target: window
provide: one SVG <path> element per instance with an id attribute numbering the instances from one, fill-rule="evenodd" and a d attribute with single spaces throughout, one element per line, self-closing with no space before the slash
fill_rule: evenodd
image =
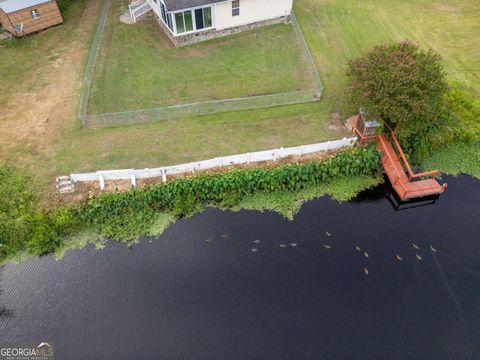
<path id="1" fill-rule="evenodd" d="M 193 30 L 193 26 L 192 13 L 191 11 L 186 11 L 185 13 L 184 11 L 185 27 L 186 31 L 191 31 Z"/>
<path id="2" fill-rule="evenodd" d="M 160 4 L 161 10 L 161 15 L 164 22 L 165 23 L 167 24 L 166 9 L 163 3 Z"/>
<path id="3" fill-rule="evenodd" d="M 40 15 L 37 9 L 35 9 L 31 11 L 31 15 L 33 19 L 36 19 L 40 17 Z"/>
<path id="4" fill-rule="evenodd" d="M 181 33 L 185 32 L 185 25 L 184 21 L 183 14 L 181 11 L 180 13 L 176 13 L 175 15 L 176 29 L 177 33 Z"/>
<path id="5" fill-rule="evenodd" d="M 167 25 L 173 32 L 173 22 L 171 13 L 168 13 L 167 16 Z"/>
<path id="6" fill-rule="evenodd" d="M 202 8 L 175 13 L 176 33 L 179 34 L 186 32 L 190 32 L 196 30 L 200 30 L 212 27 L 212 12 L 211 7 Z"/>
<path id="7" fill-rule="evenodd" d="M 232 3 L 232 16 L 236 16 L 240 15 L 240 0 L 233 0 Z"/>
<path id="8" fill-rule="evenodd" d="M 203 8 L 204 17 L 205 21 L 205 27 L 207 28 L 212 27 L 212 16 L 211 7 L 206 7 L 208 8 Z"/>
<path id="9" fill-rule="evenodd" d="M 195 11 L 195 15 L 196 29 L 199 30 L 205 28 L 204 21 L 204 14 L 203 9 L 196 9 Z"/>
<path id="10" fill-rule="evenodd" d="M 175 13 L 175 17 L 177 33 L 179 33 L 188 32 L 193 30 L 193 23 L 192 12 L 193 11 L 189 10 L 184 12 Z"/>

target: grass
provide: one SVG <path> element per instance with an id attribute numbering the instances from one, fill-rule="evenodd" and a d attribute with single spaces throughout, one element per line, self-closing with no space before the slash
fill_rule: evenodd
<path id="1" fill-rule="evenodd" d="M 346 79 L 344 74 L 348 60 L 358 56 L 375 45 L 388 42 L 409 39 L 420 44 L 426 48 L 431 48 L 442 55 L 450 81 L 461 86 L 478 97 L 480 96 L 480 48 L 477 43 L 480 32 L 480 2 L 473 0 L 391 0 L 387 1 L 379 0 L 358 1 L 354 0 L 297 0 L 295 4 L 295 11 L 313 56 L 316 61 L 322 78 L 326 86 L 325 95 L 332 106 L 347 110 L 349 107 L 344 95 Z"/>
<path id="2" fill-rule="evenodd" d="M 115 112 L 205 101 L 306 90 L 314 88 L 313 75 L 303 58 L 302 49 L 291 26 L 282 24 L 273 25 L 181 48 L 174 48 L 156 21 L 152 18 L 130 25 L 120 22 L 119 17 L 128 10 L 125 1 L 114 1 L 111 7 L 101 45 L 92 88 L 88 112 L 93 113 Z"/>
<path id="3" fill-rule="evenodd" d="M 345 136 L 328 128 L 331 110 L 341 111 L 344 118 L 355 111 L 346 99 L 344 70 L 347 61 L 379 43 L 408 38 L 440 52 L 443 56 L 450 81 L 458 84 L 478 99 L 480 94 L 480 47 L 476 44 L 480 30 L 480 3 L 475 0 L 453 0 L 393 1 L 366 0 L 361 2 L 352 0 L 295 0 L 295 11 L 325 86 L 324 99 L 317 103 L 221 114 L 164 122 L 96 130 L 80 130 L 76 116 L 84 61 L 93 32 L 100 6 L 99 0 L 85 0 L 73 9 L 65 24 L 30 38 L 28 43 L 19 42 L 11 46 L 0 45 L 1 58 L 0 71 L 0 159 L 21 164 L 36 177 L 47 194 L 53 194 L 53 180 L 55 176 L 74 172 L 104 169 L 153 167 L 229 154 L 322 141 Z M 57 93 L 44 91 L 61 78 L 52 78 L 52 65 L 68 51 L 75 51 L 83 60 L 72 65 L 76 79 L 69 88 L 60 88 Z M 59 99 L 67 97 L 70 107 L 55 106 L 46 109 L 44 119 L 38 116 L 44 106 L 41 99 Z M 31 117 L 33 123 L 27 127 L 23 125 L 23 121 Z M 195 45 L 197 50 L 204 46 L 215 47 L 212 43 Z M 38 128 L 41 119 L 47 126 L 42 132 Z M 28 100 L 28 111 L 18 106 Z M 63 77 L 67 70 L 62 70 Z"/>
<path id="4" fill-rule="evenodd" d="M 36 91 L 40 90 L 48 84 L 48 67 L 53 65 L 55 62 L 67 48 L 67 44 L 70 42 L 72 34 L 72 28 L 79 25 L 74 16 L 79 13 L 84 5 L 85 0 L 81 0 L 64 6 L 63 16 L 65 21 L 65 25 L 58 26 L 33 36 L 27 38 L 27 40 L 20 39 L 16 39 L 0 41 L 0 54 L 1 58 L 0 67 L 0 106 L 5 106 L 12 95 L 27 91 Z"/>
<path id="5" fill-rule="evenodd" d="M 112 168 L 139 168 L 180 163 L 258 150 L 292 146 L 331 140 L 340 138 L 349 134 L 329 129 L 327 120 L 329 116 L 318 103 L 300 105 L 212 115 L 146 124 L 114 127 L 99 129 L 79 129 L 66 134 L 57 141 L 57 147 L 63 149 L 56 157 L 57 173 L 68 173 L 74 169 L 78 172 Z"/>

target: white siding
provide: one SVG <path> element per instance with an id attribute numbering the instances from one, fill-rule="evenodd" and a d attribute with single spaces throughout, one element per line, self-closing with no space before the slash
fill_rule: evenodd
<path id="1" fill-rule="evenodd" d="M 157 0 L 157 4 L 154 0 L 146 0 L 146 1 L 152 8 L 158 17 L 161 18 L 160 1 L 161 0 Z"/>
<path id="2" fill-rule="evenodd" d="M 291 12 L 293 0 L 240 0 L 240 16 L 232 16 L 232 1 L 228 1 L 216 4 L 216 28 L 219 30 L 237 26 L 239 26 L 289 15 Z"/>

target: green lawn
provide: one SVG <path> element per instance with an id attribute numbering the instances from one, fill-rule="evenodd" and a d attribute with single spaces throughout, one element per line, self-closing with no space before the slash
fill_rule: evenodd
<path id="1" fill-rule="evenodd" d="M 56 156 L 57 174 L 103 169 L 155 167 L 165 165 L 170 165 L 228 155 L 326 141 L 349 136 L 346 132 L 341 132 L 329 129 L 329 115 L 318 102 L 298 105 L 211 115 L 145 124 L 113 127 L 98 129 L 74 129 L 58 140 L 57 148 L 61 149 Z"/>
<path id="2" fill-rule="evenodd" d="M 223 155 L 310 143 L 339 138 L 346 134 L 329 130 L 330 112 L 337 109 L 346 117 L 356 110 L 346 100 L 344 70 L 347 61 L 377 44 L 408 38 L 442 53 L 450 80 L 460 85 L 479 99 L 480 95 L 480 48 L 477 44 L 480 32 L 480 4 L 479 0 L 399 1 L 362 0 L 295 0 L 295 10 L 325 86 L 324 99 L 319 103 L 315 103 L 197 117 L 171 121 L 102 129 L 80 130 L 76 116 L 79 107 L 54 109 L 47 119 L 45 133 L 36 129 L 37 101 L 53 97 L 42 90 L 50 80 L 50 69 L 54 68 L 56 53 L 87 46 L 94 28 L 84 25 L 95 20 L 91 15 L 74 17 L 81 23 L 66 24 L 32 38 L 28 46 L 0 48 L 0 107 L 0 127 L 13 128 L 18 136 L 4 136 L 0 130 L 0 157 L 24 165 L 52 192 L 54 176 L 74 172 L 104 169 L 154 167 Z M 18 112 L 7 118 L 5 108 L 11 113 L 16 109 L 12 100 L 20 94 L 27 94 L 32 113 Z M 72 98 L 78 102 L 82 67 L 77 65 L 78 82 L 55 96 Z M 177 51 L 196 51 L 201 58 L 203 49 L 216 49 L 216 41 Z M 261 68 L 264 60 L 253 56 L 241 61 Z M 233 91 L 243 83 L 228 84 L 236 78 L 225 77 L 223 85 Z M 109 101 L 123 103 L 129 100 L 113 93 L 108 96 Z M 89 12 L 98 14 L 99 0 L 84 0 L 88 6 L 97 5 Z M 241 35 L 219 40 L 224 44 L 238 41 Z M 139 90 L 130 84 L 126 87 L 135 98 Z M 32 118 L 32 126 L 21 126 L 24 118 Z M 151 31 L 159 47 L 164 41 Z M 131 29 L 126 32 L 118 31 L 117 36 L 129 36 Z M 17 145 L 7 152 L 6 143 Z M 146 99 L 152 103 L 141 106 L 153 106 L 154 99 Z M 279 32 L 290 28 L 280 25 Z M 66 35 L 75 28 L 75 36 Z M 271 29 L 260 29 L 257 35 Z M 152 25 L 142 23 L 140 28 Z M 25 101 L 23 97 L 15 101 Z"/>
<path id="3" fill-rule="evenodd" d="M 325 95 L 330 106 L 349 110 L 344 94 L 346 80 L 344 74 L 348 60 L 358 56 L 375 45 L 388 42 L 409 39 L 420 44 L 426 48 L 431 48 L 442 55 L 450 81 L 459 85 L 476 96 L 480 96 L 480 47 L 477 42 L 480 37 L 480 2 L 476 0 L 370 0 L 296 0 L 295 10 L 303 31 L 326 87 Z"/>
<path id="4" fill-rule="evenodd" d="M 126 11 L 125 1 L 114 1 L 110 11 L 100 49 L 100 55 L 97 61 L 88 112 L 93 113 L 114 112 L 204 101 L 313 89 L 314 85 L 312 73 L 303 58 L 302 50 L 291 25 L 278 24 L 182 48 L 173 48 L 155 19 L 144 20 L 132 25 L 122 24 L 118 17 Z"/>

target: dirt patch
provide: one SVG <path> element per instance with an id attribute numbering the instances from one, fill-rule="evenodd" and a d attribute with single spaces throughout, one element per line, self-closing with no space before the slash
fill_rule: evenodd
<path id="1" fill-rule="evenodd" d="M 331 130 L 337 131 L 339 132 L 344 130 L 345 128 L 343 123 L 341 119 L 341 113 L 338 111 L 332 111 L 331 114 L 331 119 L 330 123 L 328 127 Z"/>
<path id="2" fill-rule="evenodd" d="M 55 58 L 50 58 L 46 55 L 32 60 L 31 66 L 23 64 L 19 66 L 29 66 L 30 71 L 26 72 L 24 81 L 18 81 L 0 112 L 0 157 L 4 159 L 13 159 L 25 166 L 30 166 L 33 174 L 52 172 L 53 179 L 55 168 L 49 164 L 56 153 L 55 142 L 62 136 L 67 126 L 71 128 L 78 126 L 76 116 L 80 93 L 81 80 L 81 71 L 89 46 L 88 40 L 96 24 L 101 3 L 101 0 L 86 0 L 82 10 L 64 24 L 48 30 L 54 34 L 31 35 L 38 36 L 47 35 L 51 36 L 44 46 L 54 45 Z M 36 74 L 45 74 L 45 80 L 42 86 L 31 86 L 30 78 Z M 43 46 L 33 43 L 33 46 Z"/>
<path id="3" fill-rule="evenodd" d="M 359 116 L 360 115 L 356 115 L 349 117 L 345 122 L 345 126 L 349 131 L 353 132 L 353 128 L 354 124 L 356 124 L 358 120 Z"/>

